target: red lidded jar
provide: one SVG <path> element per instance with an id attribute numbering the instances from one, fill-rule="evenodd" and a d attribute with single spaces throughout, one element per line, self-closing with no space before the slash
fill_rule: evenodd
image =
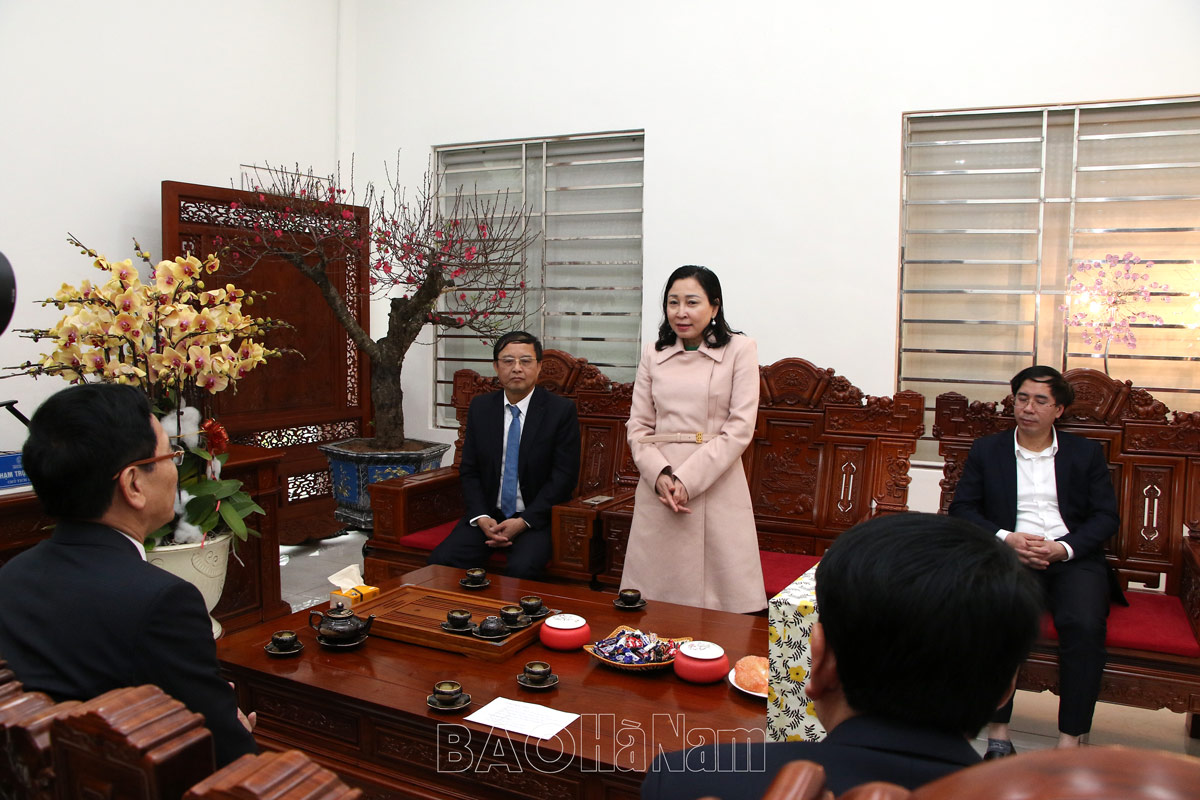
<path id="1" fill-rule="evenodd" d="M 680 645 L 674 661 L 674 671 L 682 679 L 696 683 L 712 683 L 720 680 L 728 674 L 729 668 L 728 659 L 722 647 L 712 642 L 700 641 L 690 641 Z"/>
<path id="2" fill-rule="evenodd" d="M 567 651 L 578 649 L 592 640 L 590 628 L 584 618 L 573 614 L 557 614 L 546 618 L 541 627 L 539 635 L 542 643 L 552 649 Z"/>

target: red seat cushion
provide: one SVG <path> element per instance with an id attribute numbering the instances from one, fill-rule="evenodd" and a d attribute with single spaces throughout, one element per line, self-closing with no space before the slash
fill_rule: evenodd
<path id="1" fill-rule="evenodd" d="M 397 542 L 404 546 L 426 551 L 431 551 L 445 539 L 454 528 L 459 520 L 452 520 L 440 525 L 412 533 L 400 538 Z M 507 554 L 501 550 L 491 556 L 501 561 L 506 560 Z"/>
<path id="2" fill-rule="evenodd" d="M 819 562 L 820 558 L 816 556 L 794 554 L 765 551 L 760 551 L 760 556 L 766 593 L 769 598 L 776 595 Z"/>
<path id="3" fill-rule="evenodd" d="M 1178 597 L 1149 592 L 1126 591 L 1129 607 L 1113 604 L 1108 618 L 1106 643 L 1109 647 L 1137 649 L 1160 653 L 1200 658 L 1200 646 L 1188 620 L 1181 601 Z M 1044 638 L 1056 640 L 1058 635 L 1048 614 L 1043 620 L 1042 633 Z"/>
<path id="4" fill-rule="evenodd" d="M 441 525 L 415 532 L 402 537 L 398 540 L 399 544 L 416 549 L 431 551 L 446 538 L 457 524 L 457 520 L 452 520 Z"/>

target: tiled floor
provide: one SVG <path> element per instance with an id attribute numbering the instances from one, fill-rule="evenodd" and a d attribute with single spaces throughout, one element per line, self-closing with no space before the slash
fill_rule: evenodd
<path id="1" fill-rule="evenodd" d="M 362 565 L 362 545 L 366 538 L 363 533 L 353 532 L 315 543 L 281 547 L 281 575 L 283 598 L 295 611 L 327 601 L 332 585 L 326 580 L 327 576 L 350 564 Z M 1123 745 L 1200 756 L 1200 740 L 1189 739 L 1184 730 L 1184 715 L 1165 710 L 1153 711 L 1100 703 L 1096 710 L 1090 742 L 1096 745 Z M 1014 743 L 1019 752 L 1051 748 L 1056 741 L 1057 697 L 1047 692 L 1036 694 L 1019 691 L 1011 724 Z M 981 753 L 986 743 L 982 739 L 974 743 Z"/>
<path id="2" fill-rule="evenodd" d="M 329 600 L 329 592 L 337 587 L 327 581 L 328 576 L 353 563 L 361 570 L 363 565 L 362 546 L 367 537 L 361 532 L 351 532 L 324 540 L 297 545 L 284 545 L 280 547 L 281 579 L 283 600 L 291 605 L 294 612 Z"/>

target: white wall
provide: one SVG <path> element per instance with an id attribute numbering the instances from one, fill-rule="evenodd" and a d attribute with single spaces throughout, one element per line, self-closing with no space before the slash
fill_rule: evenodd
<path id="1" fill-rule="evenodd" d="M 870 394 L 894 392 L 901 126 L 904 111 L 1118 99 L 1200 92 L 1200 4 L 1192 0 L 1057 2 L 1018 0 L 996 4 L 941 0 L 844 4 L 805 2 L 656 2 L 616 0 L 601 5 L 540 0 L 500 3 L 363 0 L 358 7 L 356 147 L 360 165 L 379 163 L 402 147 L 408 175 L 416 180 L 433 144 L 637 128 L 646 129 L 644 336 L 657 326 L 662 282 L 681 263 L 704 263 L 722 275 L 729 321 L 757 338 L 763 364 L 793 354 L 836 369 Z M 449 441 L 450 437 L 421 429 L 431 418 L 429 348 L 421 348 L 406 362 L 408 433 Z M 913 507 L 937 508 L 937 474 L 914 476 Z"/>
<path id="2" fill-rule="evenodd" d="M 1200 3 L 1190 0 L 1014 1 L 1000 5 L 944 0 L 834 4 L 797 0 L 722 2 L 707 0 L 612 0 L 601 5 L 553 0 L 293 0 L 73 3 L 0 1 L 0 101 L 4 163 L 0 246 L 17 267 L 24 298 L 39 297 L 87 274 L 87 263 L 60 242 L 67 228 L 112 256 L 124 255 L 130 234 L 158 248 L 158 181 L 168 178 L 225 185 L 239 161 L 263 159 L 324 167 L 356 151 L 359 179 L 382 178 L 381 165 L 400 149 L 403 173 L 415 184 L 434 144 L 633 128 L 645 128 L 645 332 L 657 326 L 662 281 L 679 263 L 705 263 L 723 277 L 729 319 L 757 339 L 763 363 L 795 354 L 836 369 L 873 395 L 893 392 L 902 111 L 1200 94 Z M 431 430 L 431 348 L 416 346 L 406 362 L 408 433 L 448 441 L 453 437 Z M 0 384 L 0 396 L 19 398 L 28 411 L 58 384 L 24 385 L 22 379 Z M 914 506 L 935 507 L 936 479 L 914 481 Z M 5 365 L 30 357 L 10 332 L 0 339 Z M 54 317 L 21 303 L 16 326 L 48 325 Z M 11 426 L 0 420 L 0 450 L 20 443 Z M 374 308 L 375 332 L 381 334 L 387 307 Z"/>
<path id="3" fill-rule="evenodd" d="M 11 328 L 49 327 L 61 314 L 30 302 L 52 295 L 64 281 L 75 284 L 96 274 L 87 259 L 64 242 L 68 231 L 114 260 L 132 257 L 132 236 L 157 256 L 161 247 L 160 182 L 167 179 L 228 186 L 238 175 L 238 163 L 267 160 L 329 168 L 335 160 L 337 2 L 331 0 L 207 0 L 198 3 L 175 0 L 37 0 L 0 0 L 0 247 L 12 263 L 18 279 L 18 304 L 9 332 L 0 337 L 0 366 L 16 365 L 45 350 L 16 335 Z M 66 385 L 59 379 L 17 377 L 0 382 L 0 399 L 18 399 L 22 410 L 29 415 L 43 398 Z M 0 412 L 0 450 L 19 449 L 25 433 L 16 420 Z"/>

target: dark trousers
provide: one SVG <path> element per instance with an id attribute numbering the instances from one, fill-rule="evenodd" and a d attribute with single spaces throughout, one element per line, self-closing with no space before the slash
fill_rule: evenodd
<path id="1" fill-rule="evenodd" d="M 1100 559 L 1087 559 L 1078 561 L 1056 562 L 1043 571 L 1035 571 L 1042 583 L 1059 638 L 1059 731 L 1069 735 L 1081 735 L 1090 731 L 1094 708 L 1099 694 L 1106 653 L 1104 645 L 1111 590 L 1106 564 Z M 1011 698 L 992 718 L 992 722 L 1009 723 L 1014 703 Z"/>
<path id="2" fill-rule="evenodd" d="M 535 579 L 541 576 L 552 555 L 552 543 L 549 530 L 527 529 L 512 540 L 510 547 L 498 548 L 488 547 L 485 534 L 463 517 L 451 532 L 432 552 L 427 563 L 466 569 L 476 567 L 486 567 L 489 558 L 496 553 L 505 553 L 507 557 L 505 574 L 511 577 Z M 500 522 L 505 518 L 497 509 L 492 516 Z"/>

